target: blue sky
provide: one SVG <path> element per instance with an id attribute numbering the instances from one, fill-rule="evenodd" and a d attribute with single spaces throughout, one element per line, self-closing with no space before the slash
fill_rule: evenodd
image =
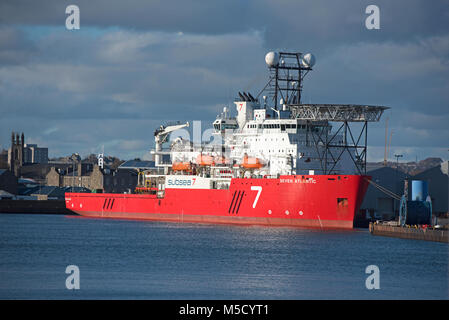
<path id="1" fill-rule="evenodd" d="M 391 1 L 192 1 L 5 1 L 0 2 L 0 148 L 8 148 L 11 131 L 25 132 L 27 142 L 49 147 L 49 156 L 61 156 L 77 152 L 83 155 L 100 152 L 103 145 L 107 154 L 126 159 L 146 156 L 153 145 L 153 130 L 163 122 L 174 120 L 202 120 L 204 129 L 226 105 L 230 105 L 239 90 L 258 92 L 266 84 L 268 73 L 263 58 L 268 51 L 280 49 L 314 53 L 317 61 L 304 86 L 303 101 L 317 103 L 345 103 L 383 105 L 391 107 L 380 123 L 372 124 L 369 129 L 368 161 L 382 160 L 384 155 L 385 119 L 389 117 L 389 127 L 393 130 L 390 158 L 396 153 L 404 154 L 404 160 L 419 160 L 431 156 L 449 159 L 449 1 L 443 1 Z M 69 31 L 65 29 L 65 7 L 74 3 L 80 7 L 81 29 Z M 365 9 L 371 3 L 380 7 L 380 30 L 366 30 L 365 25 Z"/>

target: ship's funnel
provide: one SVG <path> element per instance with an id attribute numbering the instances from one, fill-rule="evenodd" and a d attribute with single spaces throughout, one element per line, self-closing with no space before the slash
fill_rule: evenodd
<path id="1" fill-rule="evenodd" d="M 250 101 L 238 101 L 233 103 L 236 105 L 237 115 L 237 121 L 239 128 L 243 128 L 246 122 L 252 119 L 253 115 L 253 111 L 255 103 Z"/>

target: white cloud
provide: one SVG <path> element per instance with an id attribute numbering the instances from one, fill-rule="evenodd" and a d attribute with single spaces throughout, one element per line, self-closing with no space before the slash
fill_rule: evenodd
<path id="1" fill-rule="evenodd" d="M 289 45 L 288 49 L 317 52 L 317 64 L 304 84 L 304 102 L 382 104 L 392 107 L 390 127 L 395 129 L 394 145 L 407 147 L 430 146 L 428 151 L 436 150 L 449 140 L 449 133 L 447 128 L 449 97 L 449 36 L 438 29 L 435 35 L 410 36 L 399 41 L 394 37 L 370 37 L 371 33 L 359 38 L 358 32 L 332 27 L 357 25 L 358 16 L 362 11 L 349 5 L 338 4 L 336 11 L 310 4 L 307 19 L 299 21 L 294 13 L 302 5 L 290 3 L 269 3 L 258 8 L 251 2 L 242 11 L 224 24 L 222 17 L 216 17 L 218 26 L 211 26 L 212 16 L 192 27 L 186 26 L 192 18 L 181 18 L 183 22 L 172 21 L 172 28 L 126 29 L 121 27 L 92 30 L 85 23 L 81 33 L 70 33 L 55 27 L 44 32 L 28 30 L 29 39 L 25 41 L 24 34 L 10 31 L 0 35 L 0 39 L 9 39 L 3 56 L 0 48 L 0 57 L 12 58 L 10 52 L 16 52 L 17 59 L 0 65 L 0 134 L 8 138 L 11 130 L 24 130 L 28 136 L 40 137 L 47 142 L 51 153 L 87 152 L 96 146 L 110 142 L 109 154 L 125 155 L 146 152 L 142 135 L 152 144 L 152 130 L 162 120 L 214 119 L 215 113 L 220 112 L 223 105 L 232 101 L 238 90 L 252 90 L 256 93 L 267 81 L 267 70 L 263 59 L 268 47 L 280 43 Z M 370 132 L 370 142 L 377 146 L 384 142 L 382 125 Z M 255 23 L 268 12 L 274 18 Z M 253 14 L 243 21 L 236 16 Z M 349 8 L 350 12 L 341 19 L 340 14 Z M 57 132 L 50 132 L 49 128 L 60 128 Z M 200 26 L 209 27 L 202 32 Z M 15 37 L 23 40 L 14 42 Z"/>

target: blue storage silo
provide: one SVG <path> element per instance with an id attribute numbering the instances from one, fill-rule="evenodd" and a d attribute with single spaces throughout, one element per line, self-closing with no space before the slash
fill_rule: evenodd
<path id="1" fill-rule="evenodd" d="M 402 226 L 407 225 L 413 225 L 432 224 L 432 205 L 430 197 L 428 197 L 428 186 L 427 181 L 416 180 L 412 180 L 411 200 L 407 201 L 404 195 L 401 199 L 400 206 L 399 214 L 400 212 L 400 223 Z"/>
<path id="2" fill-rule="evenodd" d="M 416 180 L 412 180 L 412 195 L 411 200 L 414 201 L 426 201 L 428 194 L 428 186 L 427 181 Z"/>

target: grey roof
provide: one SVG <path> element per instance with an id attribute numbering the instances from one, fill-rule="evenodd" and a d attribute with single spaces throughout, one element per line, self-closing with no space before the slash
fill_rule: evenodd
<path id="1" fill-rule="evenodd" d="M 39 187 L 38 186 L 32 187 L 20 187 L 19 185 L 18 191 L 18 195 L 28 196 L 29 195 L 33 194 L 35 191 L 39 189 Z"/>
<path id="2" fill-rule="evenodd" d="M 65 192 L 72 192 L 72 187 L 67 187 L 47 186 L 42 186 L 40 187 L 36 187 L 32 189 L 29 194 L 34 195 L 46 195 L 50 197 L 64 198 L 65 194 Z M 90 192 L 90 190 L 86 188 L 82 187 L 73 187 L 73 192 Z"/>
<path id="3" fill-rule="evenodd" d="M 449 161 L 445 161 L 440 164 L 440 165 L 429 168 L 415 175 L 415 177 L 424 177 L 432 175 L 442 175 L 440 174 L 448 175 L 449 173 L 448 174 Z"/>
<path id="4" fill-rule="evenodd" d="M 14 197 L 15 195 L 8 192 L 4 190 L 0 190 L 0 196 L 7 197 Z"/>
<path id="5" fill-rule="evenodd" d="M 75 187 L 70 186 L 62 187 L 62 188 L 64 191 L 65 192 L 69 192 L 86 193 L 90 193 L 91 191 L 91 190 L 85 187 L 81 187 L 73 186 Z"/>
<path id="6" fill-rule="evenodd" d="M 119 166 L 119 169 L 151 169 L 155 168 L 155 163 L 154 161 L 134 160 L 129 160 L 127 161 L 126 161 Z"/>
<path id="7" fill-rule="evenodd" d="M 384 163 L 376 162 L 378 163 L 373 163 L 367 162 L 366 167 L 367 172 L 368 172 L 381 168 L 386 167 L 382 164 Z"/>
<path id="8" fill-rule="evenodd" d="M 38 182 L 31 178 L 19 178 L 18 181 L 18 183 L 27 184 L 38 184 Z"/>
<path id="9" fill-rule="evenodd" d="M 395 173 L 397 172 L 404 175 L 408 175 L 408 174 L 404 172 L 399 169 L 386 166 L 381 166 L 383 167 L 374 168 L 376 169 L 367 170 L 367 174 L 380 172 L 384 173 Z"/>
<path id="10" fill-rule="evenodd" d="M 35 188 L 33 194 L 48 195 L 49 195 L 55 192 L 58 188 L 59 187 L 53 186 L 41 186 L 43 187 L 39 187 Z"/>

